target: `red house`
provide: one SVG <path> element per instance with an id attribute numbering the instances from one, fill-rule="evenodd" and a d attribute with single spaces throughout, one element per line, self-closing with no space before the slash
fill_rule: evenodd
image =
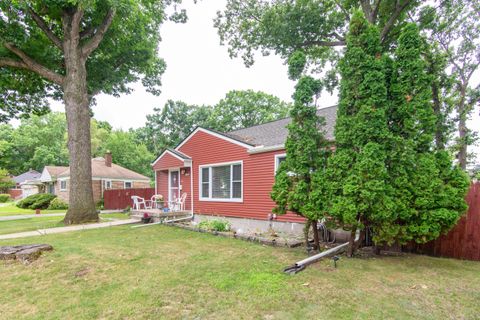
<path id="1" fill-rule="evenodd" d="M 174 149 L 167 149 L 158 157 L 152 165 L 155 172 L 155 182 L 156 194 L 161 194 L 168 199 L 173 199 L 184 193 L 187 194 L 185 209 L 194 211 L 196 217 L 212 215 L 230 218 L 252 219 L 247 222 L 249 228 L 263 228 L 275 204 L 270 197 L 276 169 L 281 161 L 285 159 L 285 143 L 288 132 L 286 126 L 291 122 L 290 117 L 255 126 L 225 133 L 199 127 L 192 132 Z M 318 110 L 317 114 L 325 119 L 324 133 L 327 139 L 333 140 L 333 133 L 336 117 L 336 106 Z M 303 218 L 293 214 L 278 216 L 277 221 L 286 223 L 284 227 L 293 228 L 297 222 L 303 222 Z"/>

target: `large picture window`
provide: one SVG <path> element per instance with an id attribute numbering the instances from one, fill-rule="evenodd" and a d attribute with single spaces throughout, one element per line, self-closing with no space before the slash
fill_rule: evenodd
<path id="1" fill-rule="evenodd" d="M 237 162 L 235 163 L 221 164 L 217 164 L 205 166 L 200 166 L 199 170 L 200 174 L 200 200 L 211 201 L 231 201 L 235 202 L 242 201 L 243 196 L 242 162 Z"/>

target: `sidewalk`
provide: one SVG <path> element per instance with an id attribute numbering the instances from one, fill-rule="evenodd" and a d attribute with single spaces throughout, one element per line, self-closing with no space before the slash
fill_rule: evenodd
<path id="1" fill-rule="evenodd" d="M 4 216 L 0 216 L 0 221 L 5 221 L 18 220 L 34 218 L 48 217 L 63 216 L 67 213 L 50 213 L 48 214 L 32 214 L 20 215 Z"/>
<path id="2" fill-rule="evenodd" d="M 43 235 L 62 233 L 66 233 L 67 232 L 85 230 L 102 228 L 121 225 L 138 223 L 139 221 L 135 219 L 128 219 L 126 220 L 118 220 L 110 222 L 95 223 L 82 225 L 78 225 L 63 227 L 44 229 L 33 231 L 24 232 L 2 235 L 0 235 L 0 240 L 12 239 L 29 237 Z"/>
<path id="3" fill-rule="evenodd" d="M 34 214 L 14 215 L 8 216 L 0 216 L 0 221 L 5 221 L 18 220 L 43 217 L 48 217 L 63 216 L 67 213 L 65 212 L 62 212 L 58 213 L 54 213 Z M 102 210 L 101 209 L 100 214 L 105 214 L 122 213 L 122 210 Z"/>

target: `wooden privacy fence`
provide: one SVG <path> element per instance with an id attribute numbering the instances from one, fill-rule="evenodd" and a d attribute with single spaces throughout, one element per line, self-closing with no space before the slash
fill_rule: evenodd
<path id="1" fill-rule="evenodd" d="M 155 188 L 137 188 L 133 189 L 112 189 L 104 191 L 104 208 L 107 210 L 124 209 L 133 205 L 132 201 L 131 196 L 138 196 L 146 199 L 150 199 L 155 193 Z"/>
<path id="2" fill-rule="evenodd" d="M 416 246 L 415 251 L 436 256 L 447 257 L 470 260 L 476 260 L 480 261 L 480 181 L 472 184 L 467 195 L 466 200 L 469 206 L 467 214 L 459 220 L 458 224 L 446 235 L 444 235 L 435 240 L 425 244 Z"/>

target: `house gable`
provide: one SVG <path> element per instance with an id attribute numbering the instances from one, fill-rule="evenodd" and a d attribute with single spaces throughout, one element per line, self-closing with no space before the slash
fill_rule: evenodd
<path id="1" fill-rule="evenodd" d="M 192 160 L 183 158 L 173 152 L 169 150 L 165 150 L 155 161 L 152 165 L 154 170 L 158 170 L 171 168 L 176 167 L 181 167 L 190 166 Z"/>
<path id="2" fill-rule="evenodd" d="M 53 180 L 51 176 L 46 167 L 45 167 L 42 172 L 40 179 L 40 181 L 45 182 L 52 182 Z"/>
<path id="3" fill-rule="evenodd" d="M 249 149 L 253 147 L 254 147 L 254 145 L 244 142 L 224 134 L 200 127 L 198 127 L 188 135 L 175 149 L 180 151 L 182 150 L 182 146 L 185 144 L 192 138 L 200 132 L 206 134 L 210 135 L 217 138 L 242 147 Z"/>

